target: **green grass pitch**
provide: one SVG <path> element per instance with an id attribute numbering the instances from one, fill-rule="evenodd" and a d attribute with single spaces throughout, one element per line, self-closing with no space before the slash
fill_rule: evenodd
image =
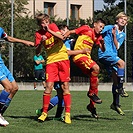
<path id="1" fill-rule="evenodd" d="M 98 113 L 100 118 L 97 120 L 91 117 L 91 113 L 87 111 L 86 106 L 89 102 L 89 100 L 87 96 L 85 91 L 73 91 L 71 92 L 72 96 L 72 106 L 71 110 L 72 124 L 66 124 L 60 121 L 53 120 L 54 114 L 55 116 L 56 107 L 50 111 L 49 112 L 48 116 L 48 120 L 40 124 L 37 120 L 38 117 L 36 116 L 35 111 L 36 109 L 41 108 L 42 104 L 42 99 L 43 91 L 27 91 L 22 91 L 20 90 L 15 96 L 10 106 L 7 110 L 4 115 L 5 119 L 10 123 L 7 127 L 0 127 L 0 133 L 133 133 L 133 125 L 130 123 L 132 122 L 133 110 L 132 105 L 133 107 L 133 97 L 132 92 L 128 92 L 130 96 L 127 98 L 122 98 L 121 96 L 120 100 L 121 106 L 125 113 L 125 116 L 121 116 L 114 111 L 110 109 L 110 105 L 112 101 L 112 96 L 111 92 L 100 91 L 99 94 L 100 98 L 104 101 L 101 105 L 96 105 L 97 109 L 97 113 Z M 53 96 L 57 93 L 53 90 L 52 94 Z"/>

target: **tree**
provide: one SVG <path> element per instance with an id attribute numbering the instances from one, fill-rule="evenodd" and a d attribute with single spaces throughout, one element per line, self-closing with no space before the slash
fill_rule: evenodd
<path id="1" fill-rule="evenodd" d="M 103 0 L 105 4 L 106 3 L 109 5 L 113 5 L 116 1 L 117 0 Z"/>

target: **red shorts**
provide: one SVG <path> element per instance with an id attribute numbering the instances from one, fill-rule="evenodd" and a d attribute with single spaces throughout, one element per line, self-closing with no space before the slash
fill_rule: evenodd
<path id="1" fill-rule="evenodd" d="M 49 64 L 46 65 L 46 82 L 53 82 L 57 81 L 66 82 L 70 81 L 70 61 L 68 60 L 64 60 L 62 61 L 56 62 Z"/>
<path id="2" fill-rule="evenodd" d="M 84 72 L 82 73 L 88 74 L 89 73 L 91 68 L 97 63 L 90 58 L 85 56 L 84 57 L 80 57 L 80 58 L 74 61 L 77 66 Z"/>

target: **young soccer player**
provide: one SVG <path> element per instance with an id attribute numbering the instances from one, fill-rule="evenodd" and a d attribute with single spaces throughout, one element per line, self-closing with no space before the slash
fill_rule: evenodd
<path id="1" fill-rule="evenodd" d="M 46 14 L 40 14 L 37 16 L 37 20 L 38 24 L 41 28 L 40 30 L 35 33 L 35 46 L 37 47 L 37 51 L 39 51 L 41 48 L 41 44 L 43 45 L 46 50 L 47 57 L 46 62 L 46 88 L 43 95 L 43 110 L 42 115 L 37 119 L 40 121 L 45 121 L 48 112 L 48 108 L 50 101 L 51 94 L 54 84 L 54 82 L 59 81 L 61 81 L 62 84 L 61 85 L 63 92 L 63 96 L 65 108 L 65 123 L 66 123 L 70 124 L 71 122 L 70 114 L 71 104 L 71 95 L 69 89 L 70 72 L 69 71 L 70 67 L 70 63 L 68 57 L 67 50 L 62 40 L 60 39 L 63 39 L 63 36 L 61 35 L 59 30 L 55 23 L 50 23 L 50 17 Z M 45 40 L 44 38 L 45 36 Z"/>
<path id="2" fill-rule="evenodd" d="M 13 76 L 6 66 L 5 65 L 0 55 L 0 82 L 4 88 L 0 94 L 0 125 L 1 125 L 5 126 L 9 124 L 4 118 L 2 115 L 3 115 L 3 114 L 9 106 L 11 101 L 18 90 L 18 86 Z M 4 32 L 3 28 L 0 27 L 0 38 L 2 38 L 6 40 L 7 41 L 11 42 L 15 42 L 22 43 L 28 46 L 34 46 L 34 43 L 29 41 L 19 39 L 9 36 Z"/>
<path id="3" fill-rule="evenodd" d="M 44 70 L 43 65 L 45 61 L 43 57 L 39 52 L 39 54 L 35 53 L 37 54 L 33 57 L 34 63 L 34 73 L 35 77 L 34 86 L 34 90 L 38 89 L 36 87 L 36 83 L 40 78 L 42 80 L 42 84 L 45 90 L 46 85 L 45 84 L 45 70 L 44 72 L 45 68 Z"/>
<path id="4" fill-rule="evenodd" d="M 98 96 L 98 81 L 99 67 L 96 63 L 96 62 L 91 59 L 90 53 L 85 53 L 87 54 L 80 54 L 73 56 L 73 60 L 78 67 L 81 68 L 82 71 L 89 76 L 90 76 L 90 87 L 88 91 L 87 95 L 90 99 L 90 104 L 87 105 L 87 109 L 91 112 L 93 117 L 96 118 L 98 118 L 96 111 L 95 103 L 101 104 L 102 102 L 102 101 Z M 78 39 L 77 40 L 75 45 L 74 50 L 80 50 L 85 48 L 89 48 L 91 51 L 94 44 L 94 43 L 99 45 L 103 52 L 105 50 L 102 37 L 100 34 L 105 25 L 105 22 L 101 19 L 99 19 L 94 22 L 94 26 L 95 27 L 91 28 L 87 25 L 84 25 L 76 29 L 68 31 L 64 36 L 66 37 L 70 35 L 71 34 L 75 33 L 79 35 Z"/>
<path id="5" fill-rule="evenodd" d="M 48 108 L 48 112 L 50 110 L 57 105 L 58 105 L 55 117 L 54 119 L 57 120 L 63 120 L 62 115 L 62 114 L 64 107 L 64 103 L 62 95 L 63 93 L 62 94 L 61 82 L 59 81 L 54 83 L 54 88 L 57 92 L 57 95 L 52 98 L 51 97 L 50 103 Z M 90 50 L 87 48 L 86 48 L 82 50 L 71 50 L 71 45 L 73 42 L 73 40 L 71 40 L 68 38 L 63 41 L 67 49 L 68 54 L 69 56 L 74 55 L 88 53 L 90 53 Z M 58 27 L 62 35 L 64 36 L 65 33 L 69 30 L 67 25 L 59 25 Z M 42 109 L 38 109 L 37 111 L 36 109 L 36 114 L 39 115 L 41 115 L 42 111 Z"/>
<path id="6" fill-rule="evenodd" d="M 109 25 L 105 26 L 103 31 L 102 32 L 104 39 L 106 49 L 105 52 L 103 52 L 99 49 L 98 53 L 99 59 L 100 62 L 105 65 L 106 68 L 109 73 L 109 76 L 112 72 L 113 83 L 112 87 L 113 101 L 113 102 L 110 107 L 112 109 L 119 113 L 120 115 L 124 115 L 124 113 L 120 107 L 119 100 L 119 95 L 121 95 L 123 97 L 128 97 L 128 95 L 125 91 L 123 87 L 124 79 L 124 71 L 125 63 L 122 59 L 118 57 L 118 50 L 123 43 L 125 38 L 125 33 L 123 32 L 124 28 L 124 27 L 127 23 L 128 19 L 128 17 L 124 12 L 120 12 L 116 17 L 116 24 L 114 25 Z"/>

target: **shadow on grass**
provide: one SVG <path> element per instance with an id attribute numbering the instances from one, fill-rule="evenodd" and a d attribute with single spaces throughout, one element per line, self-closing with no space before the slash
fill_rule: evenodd
<path id="1" fill-rule="evenodd" d="M 93 117 L 90 115 L 74 115 L 70 118 L 73 120 L 88 121 L 93 121 L 102 120 L 106 120 L 110 121 L 111 120 L 113 121 L 118 120 L 122 120 L 120 118 L 116 118 L 102 117 L 100 115 L 98 119 L 97 119 Z M 22 118 L 28 119 L 35 120 L 33 121 L 38 121 L 38 116 L 5 116 L 8 117 L 15 119 L 24 119 Z M 53 121 L 55 117 L 53 116 L 48 116 L 46 119 L 46 121 Z M 62 120 L 57 120 L 60 121 Z"/>
<path id="2" fill-rule="evenodd" d="M 72 119 L 86 121 L 91 121 L 103 119 L 104 120 L 122 120 L 119 118 L 114 118 L 100 117 L 99 115 L 98 119 L 97 119 L 90 115 L 74 115 L 72 118 Z M 90 118 L 92 119 L 89 119 Z"/>
<path id="3" fill-rule="evenodd" d="M 5 116 L 8 117 L 15 119 L 21 119 L 26 118 L 24 119 L 29 119 L 33 120 L 38 121 L 38 117 L 40 116 Z M 49 121 L 54 119 L 56 117 L 52 116 L 48 116 L 46 119 L 46 121 Z"/>

